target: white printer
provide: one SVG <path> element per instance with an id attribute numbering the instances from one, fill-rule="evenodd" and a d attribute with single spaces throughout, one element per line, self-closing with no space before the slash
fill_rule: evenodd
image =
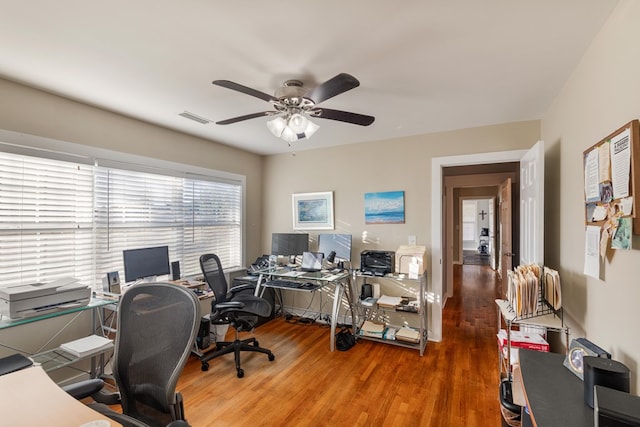
<path id="1" fill-rule="evenodd" d="M 5 286 L 0 285 L 0 314 L 13 319 L 37 316 L 75 306 L 87 305 L 91 297 L 91 290 L 88 286 L 78 283 L 77 279 L 71 278 L 63 278 L 47 284 L 38 283 L 25 285 Z"/>

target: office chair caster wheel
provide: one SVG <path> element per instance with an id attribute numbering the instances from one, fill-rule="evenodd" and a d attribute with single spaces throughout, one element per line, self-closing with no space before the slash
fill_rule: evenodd
<path id="1" fill-rule="evenodd" d="M 209 364 L 205 362 L 205 363 L 202 364 L 201 369 L 203 371 L 208 371 L 209 365 Z"/>
<path id="2" fill-rule="evenodd" d="M 268 354 L 268 360 L 270 361 L 274 361 L 275 359 L 275 355 L 271 353 L 272 354 Z"/>
<path id="3" fill-rule="evenodd" d="M 238 369 L 237 372 L 237 377 L 239 378 L 243 378 L 244 376 L 244 370 L 242 369 Z"/>

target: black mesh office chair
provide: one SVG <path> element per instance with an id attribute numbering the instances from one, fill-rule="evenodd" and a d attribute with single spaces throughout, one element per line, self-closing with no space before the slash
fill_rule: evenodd
<path id="1" fill-rule="evenodd" d="M 168 283 L 140 283 L 127 289 L 120 299 L 117 312 L 118 325 L 113 363 L 113 374 L 118 390 L 115 394 L 94 393 L 86 390 L 87 385 L 102 380 L 91 380 L 87 383 L 73 385 L 64 389 L 77 398 L 85 397 L 77 390 L 85 386 L 84 395 L 91 394 L 98 403 L 91 403 L 89 406 L 126 426 L 186 426 L 182 395 L 176 391 L 176 384 L 190 354 L 200 322 L 200 306 L 198 298 L 191 290 Z M 124 416 L 112 410 L 106 405 L 121 404 Z"/>
<path id="2" fill-rule="evenodd" d="M 255 337 L 239 340 L 239 333 L 243 331 L 250 331 L 254 328 L 259 316 L 265 317 L 269 316 L 272 310 L 271 304 L 267 300 L 253 295 L 248 289 L 252 289 L 253 285 L 241 285 L 229 289 L 223 271 L 219 257 L 214 254 L 205 254 L 200 257 L 200 265 L 205 279 L 214 294 L 214 299 L 212 303 L 211 324 L 227 324 L 235 328 L 235 340 L 231 342 L 217 342 L 218 349 L 210 353 L 205 354 L 201 359 L 203 372 L 209 369 L 209 360 L 228 353 L 234 353 L 238 379 L 244 376 L 244 370 L 240 367 L 240 351 L 248 351 L 266 353 L 270 362 L 276 358 L 270 350 L 260 347 Z"/>

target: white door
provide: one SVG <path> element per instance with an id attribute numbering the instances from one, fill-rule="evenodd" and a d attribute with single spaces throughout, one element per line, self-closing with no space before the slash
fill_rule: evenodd
<path id="1" fill-rule="evenodd" d="M 544 141 L 538 141 L 522 158 L 520 162 L 520 250 L 519 256 L 520 264 L 536 263 L 544 266 Z"/>
<path id="2" fill-rule="evenodd" d="M 501 241 L 500 252 L 500 275 L 502 279 L 502 294 L 504 297 L 506 290 L 506 283 L 507 271 L 512 270 L 513 266 L 512 239 L 513 234 L 512 213 L 512 182 L 509 177 L 500 187 L 500 237 Z"/>

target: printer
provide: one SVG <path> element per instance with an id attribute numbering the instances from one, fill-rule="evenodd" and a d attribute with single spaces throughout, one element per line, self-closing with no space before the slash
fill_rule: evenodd
<path id="1" fill-rule="evenodd" d="M 75 278 L 63 278 L 47 284 L 37 283 L 33 284 L 10 286 L 0 286 L 0 314 L 15 319 L 33 317 L 65 309 L 70 307 L 87 305 L 91 297 L 91 288 L 81 284 Z"/>
<path id="2" fill-rule="evenodd" d="M 387 274 L 395 272 L 395 252 L 391 251 L 386 251 L 366 250 L 361 252 L 361 265 L 360 269 L 362 273 L 377 276 L 383 276 Z"/>

